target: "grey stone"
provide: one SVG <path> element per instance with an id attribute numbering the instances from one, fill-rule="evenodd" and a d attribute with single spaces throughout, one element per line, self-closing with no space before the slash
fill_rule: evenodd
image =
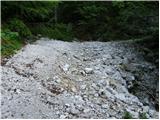
<path id="1" fill-rule="evenodd" d="M 112 59 L 112 56 L 109 54 L 105 54 L 107 55 L 103 55 L 103 60 L 108 59 Z"/>
<path id="2" fill-rule="evenodd" d="M 116 98 L 122 100 L 122 101 L 126 101 L 126 98 L 124 94 L 120 93 L 119 93 L 115 95 Z"/>
<path id="3" fill-rule="evenodd" d="M 123 80 L 123 79 L 120 73 L 118 71 L 111 77 L 117 80 L 121 80 L 119 81 Z"/>
<path id="4" fill-rule="evenodd" d="M 148 98 L 144 98 L 144 100 L 143 100 L 146 105 L 149 105 L 149 99 Z"/>
<path id="5" fill-rule="evenodd" d="M 99 92 L 99 96 L 103 97 L 104 98 L 108 98 L 112 96 L 112 94 L 108 91 L 104 89 L 100 89 Z"/>
<path id="6" fill-rule="evenodd" d="M 60 115 L 60 119 L 65 119 L 66 117 L 66 115 Z"/>
<path id="7" fill-rule="evenodd" d="M 102 104 L 102 106 L 101 107 L 105 109 L 109 108 L 108 104 Z"/>
<path id="8" fill-rule="evenodd" d="M 93 88 L 97 88 L 97 85 L 95 83 L 91 83 L 93 84 L 91 85 Z"/>
<path id="9" fill-rule="evenodd" d="M 97 93 L 95 93 L 94 96 L 97 97 L 100 95 Z"/>
<path id="10" fill-rule="evenodd" d="M 85 71 L 81 70 L 80 69 L 79 73 L 84 76 L 86 75 Z"/>
<path id="11" fill-rule="evenodd" d="M 79 114 L 80 111 L 74 107 L 70 109 L 72 110 L 70 112 L 73 114 Z"/>
<path id="12" fill-rule="evenodd" d="M 70 107 L 70 104 L 66 103 L 65 105 L 66 107 Z"/>
<path id="13" fill-rule="evenodd" d="M 90 109 L 84 109 L 83 112 L 86 113 L 90 112 Z"/>
<path id="14" fill-rule="evenodd" d="M 154 110 L 150 109 L 149 112 L 148 112 L 150 116 L 153 116 L 155 112 Z"/>
<path id="15" fill-rule="evenodd" d="M 56 111 L 55 114 L 59 115 L 61 113 L 58 111 Z"/>
<path id="16" fill-rule="evenodd" d="M 93 69 L 91 68 L 85 68 L 85 72 L 88 74 L 92 74 L 93 73 Z"/>
<path id="17" fill-rule="evenodd" d="M 81 82 L 82 81 L 84 80 L 81 78 L 80 77 L 77 81 Z"/>
<path id="18" fill-rule="evenodd" d="M 107 85 L 106 80 L 98 80 L 97 82 L 98 86 L 103 87 L 101 86 L 106 86 Z"/>
<path id="19" fill-rule="evenodd" d="M 69 69 L 70 65 L 69 64 L 65 64 L 62 68 L 64 72 L 67 72 Z"/>
<path id="20" fill-rule="evenodd" d="M 135 77 L 132 75 L 128 75 L 126 79 L 129 81 L 131 81 L 135 80 Z"/>
<path id="21" fill-rule="evenodd" d="M 21 90 L 19 89 L 15 89 L 14 91 L 19 94 L 21 93 Z"/>
<path id="22" fill-rule="evenodd" d="M 56 101 L 50 96 L 48 96 L 47 99 L 48 102 L 53 103 Z"/>
<path id="23" fill-rule="evenodd" d="M 86 87 L 86 85 L 81 85 L 81 89 L 83 89 L 83 91 Z"/>
<path id="24" fill-rule="evenodd" d="M 57 79 L 56 82 L 59 83 L 61 82 L 61 79 Z"/>
<path id="25" fill-rule="evenodd" d="M 110 66 L 106 66 L 105 68 L 105 72 L 110 75 L 114 74 L 115 72 L 115 70 Z"/>
<path id="26" fill-rule="evenodd" d="M 143 112 L 148 113 L 149 109 L 149 106 L 143 106 Z"/>

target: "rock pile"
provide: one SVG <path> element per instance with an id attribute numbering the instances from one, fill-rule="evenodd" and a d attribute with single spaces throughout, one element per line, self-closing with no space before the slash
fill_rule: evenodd
<path id="1" fill-rule="evenodd" d="M 148 93 L 146 93 L 146 89 L 152 93 L 154 90 L 158 90 L 157 86 L 158 70 L 153 64 L 146 61 L 143 56 L 143 52 L 139 52 L 139 47 L 135 43 L 130 41 L 124 42 L 81 42 L 83 43 L 75 42 L 71 43 L 52 40 L 48 40 L 47 38 L 43 38 L 34 44 L 25 46 L 19 53 L 13 56 L 2 68 L 2 78 L 1 91 L 2 95 L 1 102 L 1 117 L 4 118 L 58 118 L 103 118 L 103 119 L 110 118 L 122 118 L 127 110 L 134 118 L 139 118 L 143 112 L 147 118 L 158 118 L 158 113 L 155 109 L 155 99 L 158 100 L 156 96 L 152 96 Z M 136 84 L 138 88 L 135 88 Z"/>

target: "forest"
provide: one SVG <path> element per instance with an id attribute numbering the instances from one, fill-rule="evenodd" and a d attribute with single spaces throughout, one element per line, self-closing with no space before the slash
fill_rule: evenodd
<path id="1" fill-rule="evenodd" d="M 25 43 L 30 42 L 37 40 L 37 36 L 41 36 L 56 39 L 67 41 L 113 41 L 117 40 L 140 39 L 147 38 L 152 39 L 152 43 L 158 42 L 158 35 L 159 31 L 158 29 L 159 3 L 155 1 L 154 2 L 150 1 L 139 2 L 111 1 L 106 2 L 104 1 L 92 1 L 88 2 L 80 1 L 27 1 L 1 1 L 1 18 L 2 23 L 1 28 L 2 46 L 1 50 L 2 52 L 2 56 L 7 56 L 13 54 L 15 50 L 21 48 Z"/>

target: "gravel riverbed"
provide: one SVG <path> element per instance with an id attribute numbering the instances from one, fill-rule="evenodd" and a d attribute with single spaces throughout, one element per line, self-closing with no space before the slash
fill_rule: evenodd
<path id="1" fill-rule="evenodd" d="M 158 100 L 157 93 L 158 95 L 158 68 L 153 64 L 144 59 L 144 53 L 138 44 L 132 41 L 110 42 L 66 42 L 54 40 L 50 40 L 46 38 L 42 38 L 35 43 L 27 45 L 19 51 L 12 57 L 8 61 L 5 65 L 1 66 L 2 73 L 1 82 L 1 118 L 40 118 L 38 119 L 47 118 L 100 118 L 105 119 L 118 118 L 122 118 L 127 110 L 134 118 L 139 118 L 143 112 L 147 118 L 158 118 L 159 113 L 155 108 L 155 101 Z M 149 90 L 149 93 L 145 92 Z"/>

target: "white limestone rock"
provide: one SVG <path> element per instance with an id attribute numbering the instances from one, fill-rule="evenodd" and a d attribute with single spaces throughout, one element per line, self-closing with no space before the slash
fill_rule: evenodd
<path id="1" fill-rule="evenodd" d="M 88 74 L 92 74 L 94 72 L 92 68 L 85 68 L 85 73 Z"/>

